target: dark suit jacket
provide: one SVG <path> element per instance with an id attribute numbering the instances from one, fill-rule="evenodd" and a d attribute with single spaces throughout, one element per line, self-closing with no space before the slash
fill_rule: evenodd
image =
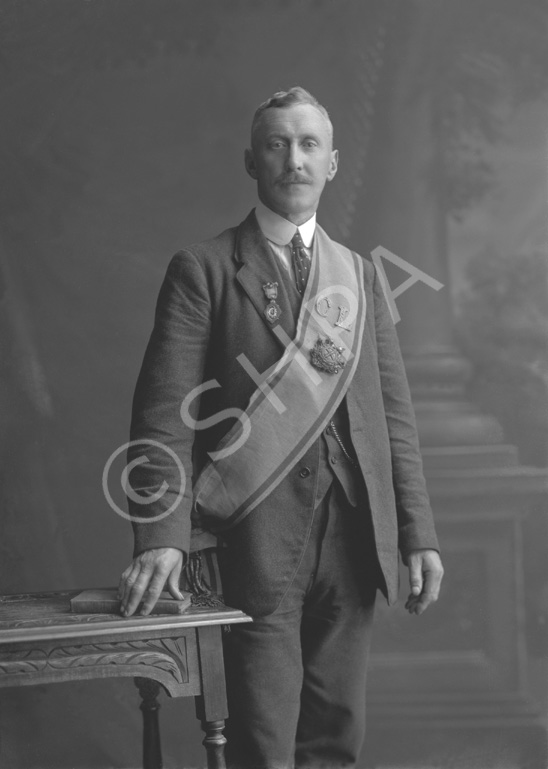
<path id="1" fill-rule="evenodd" d="M 264 314 L 266 301 L 262 285 L 275 280 L 279 283 L 280 322 L 290 337 L 294 338 L 296 300 L 286 284 L 279 265 L 251 213 L 239 227 L 229 229 L 213 239 L 189 247 L 173 256 L 159 295 L 154 327 L 136 386 L 130 440 L 154 440 L 173 450 L 183 462 L 186 476 L 185 496 L 170 515 L 152 523 L 134 523 L 135 555 L 149 548 L 171 546 L 189 552 L 191 532 L 192 481 L 220 440 L 234 422 L 234 411 L 221 413 L 227 409 L 244 409 L 257 385 L 236 359 L 243 352 L 261 374 L 279 359 L 284 349 Z M 358 367 L 346 396 L 351 437 L 367 489 L 368 500 L 363 501 L 364 516 L 370 511 L 375 546 L 389 602 L 396 600 L 398 588 L 398 548 L 404 556 L 418 548 L 438 548 L 418 447 L 415 420 L 396 333 L 374 265 L 365 258 L 366 325 Z M 296 569 L 306 541 L 313 508 L 319 447 L 317 443 L 269 496 L 245 520 L 223 535 L 225 594 L 229 602 L 257 616 L 270 613 L 278 605 Z M 165 479 L 171 488 L 158 502 L 144 506 L 128 501 L 132 516 L 158 516 L 176 501 L 179 475 L 175 463 L 165 451 L 140 445 L 129 448 L 129 460 L 145 453 L 150 461 L 135 468 L 130 475 L 131 486 L 143 495 L 155 493 Z M 212 379 L 218 384 L 192 400 L 191 415 L 200 421 L 195 431 L 183 423 L 180 412 L 182 400 L 196 387 Z M 314 470 L 303 479 L 299 471 L 305 465 Z"/>

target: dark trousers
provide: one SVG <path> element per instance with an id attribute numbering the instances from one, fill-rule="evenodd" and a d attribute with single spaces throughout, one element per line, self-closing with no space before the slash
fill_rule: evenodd
<path id="1" fill-rule="evenodd" d="M 364 739 L 366 667 L 377 586 L 374 552 L 363 513 L 350 506 L 336 480 L 315 511 L 311 534 L 296 576 L 277 610 L 272 614 L 245 625 L 234 625 L 225 638 L 225 653 L 229 707 L 229 717 L 226 730 L 228 763 L 231 769 L 286 769 L 290 767 L 338 769 L 355 765 Z"/>

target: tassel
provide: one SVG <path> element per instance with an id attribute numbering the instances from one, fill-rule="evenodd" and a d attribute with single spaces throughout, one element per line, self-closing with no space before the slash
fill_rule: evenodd
<path id="1" fill-rule="evenodd" d="M 203 566 L 202 555 L 200 551 L 195 551 L 190 553 L 188 562 L 183 572 L 188 584 L 188 588 L 192 594 L 192 605 L 198 608 L 217 608 L 225 606 L 221 596 L 212 590 L 205 578 Z"/>

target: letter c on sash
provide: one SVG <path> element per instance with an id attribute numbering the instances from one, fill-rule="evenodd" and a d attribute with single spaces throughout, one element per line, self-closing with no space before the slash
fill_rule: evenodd
<path id="1" fill-rule="evenodd" d="M 322 317 L 327 317 L 330 307 L 331 309 L 332 304 L 331 300 L 326 296 L 323 295 L 317 298 L 316 305 L 316 310 L 318 314 Z"/>

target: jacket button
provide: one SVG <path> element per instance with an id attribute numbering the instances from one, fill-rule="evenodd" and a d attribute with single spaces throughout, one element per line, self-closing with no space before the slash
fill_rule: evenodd
<path id="1" fill-rule="evenodd" d="M 328 426 L 325 431 L 325 432 L 327 435 L 331 435 L 331 430 L 330 426 Z"/>
<path id="2" fill-rule="evenodd" d="M 300 470 L 299 475 L 301 478 L 305 478 L 309 476 L 310 476 L 311 472 L 309 468 L 307 467 L 305 467 Z"/>
<path id="3" fill-rule="evenodd" d="M 337 460 L 338 461 L 336 457 L 332 456 L 330 460 L 333 465 L 337 464 Z"/>

